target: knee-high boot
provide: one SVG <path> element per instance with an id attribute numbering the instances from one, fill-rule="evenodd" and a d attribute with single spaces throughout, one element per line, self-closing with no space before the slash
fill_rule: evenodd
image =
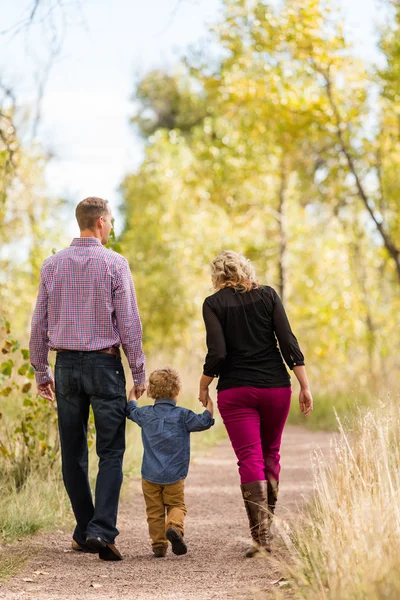
<path id="1" fill-rule="evenodd" d="M 263 550 L 270 552 L 270 538 L 269 533 L 270 523 L 268 495 L 268 485 L 266 481 L 257 481 L 241 485 L 242 494 L 249 522 L 250 530 L 253 541 L 253 545 L 246 553 L 246 557 L 253 557 L 258 551 Z"/>

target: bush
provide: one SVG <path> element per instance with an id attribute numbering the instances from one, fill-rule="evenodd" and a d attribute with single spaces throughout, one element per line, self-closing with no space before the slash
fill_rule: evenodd
<path id="1" fill-rule="evenodd" d="M 2 410 L 0 414 L 0 466 L 3 480 L 10 480 L 17 489 L 21 488 L 31 472 L 51 469 L 57 461 L 60 451 L 56 408 L 53 404 L 32 393 L 32 382 L 35 373 L 29 363 L 29 350 L 21 348 L 19 342 L 13 339 L 10 334 L 10 324 L 3 320 L 2 325 L 3 342 L 1 352 L 5 358 L 0 365 L 0 396 L 2 400 Z"/>

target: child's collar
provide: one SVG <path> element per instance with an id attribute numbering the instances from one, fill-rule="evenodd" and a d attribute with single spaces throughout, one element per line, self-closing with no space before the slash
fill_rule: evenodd
<path id="1" fill-rule="evenodd" d="M 166 404 L 174 406 L 176 406 L 176 402 L 173 400 L 169 398 L 160 398 L 155 400 L 154 404 Z"/>

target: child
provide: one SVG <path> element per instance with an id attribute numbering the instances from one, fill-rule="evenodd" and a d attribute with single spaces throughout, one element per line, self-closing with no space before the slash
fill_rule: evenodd
<path id="1" fill-rule="evenodd" d="M 190 432 L 207 430 L 214 424 L 213 413 L 213 404 L 210 398 L 203 413 L 199 415 L 188 409 L 176 405 L 181 386 L 179 375 L 173 368 L 167 367 L 152 372 L 149 379 L 147 395 L 155 400 L 154 405 L 149 405 L 139 408 L 132 391 L 129 396 L 130 401 L 127 405 L 127 417 L 138 424 L 142 429 L 142 438 L 144 449 L 142 465 L 142 488 L 146 505 L 147 518 L 154 556 L 160 558 L 166 555 L 169 539 L 174 554 L 181 555 L 186 554 L 187 548 L 184 539 L 184 517 L 187 511 L 184 501 L 184 481 L 188 472 L 190 456 Z"/>

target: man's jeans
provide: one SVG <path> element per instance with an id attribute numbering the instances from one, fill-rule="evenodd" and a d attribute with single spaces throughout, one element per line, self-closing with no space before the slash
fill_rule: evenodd
<path id="1" fill-rule="evenodd" d="M 62 457 L 63 480 L 72 505 L 77 524 L 73 537 L 79 543 L 85 542 L 87 536 L 98 536 L 112 544 L 118 532 L 116 525 L 120 489 L 122 482 L 122 464 L 125 447 L 125 414 L 126 402 L 125 379 L 121 359 L 117 356 L 94 352 L 64 351 L 57 354 L 55 370 L 55 383 Z M 96 431 L 96 449 L 99 460 L 99 467 L 96 485 L 94 507 L 88 477 L 88 457 L 87 434 L 89 411 L 90 404 L 93 409 Z"/>

